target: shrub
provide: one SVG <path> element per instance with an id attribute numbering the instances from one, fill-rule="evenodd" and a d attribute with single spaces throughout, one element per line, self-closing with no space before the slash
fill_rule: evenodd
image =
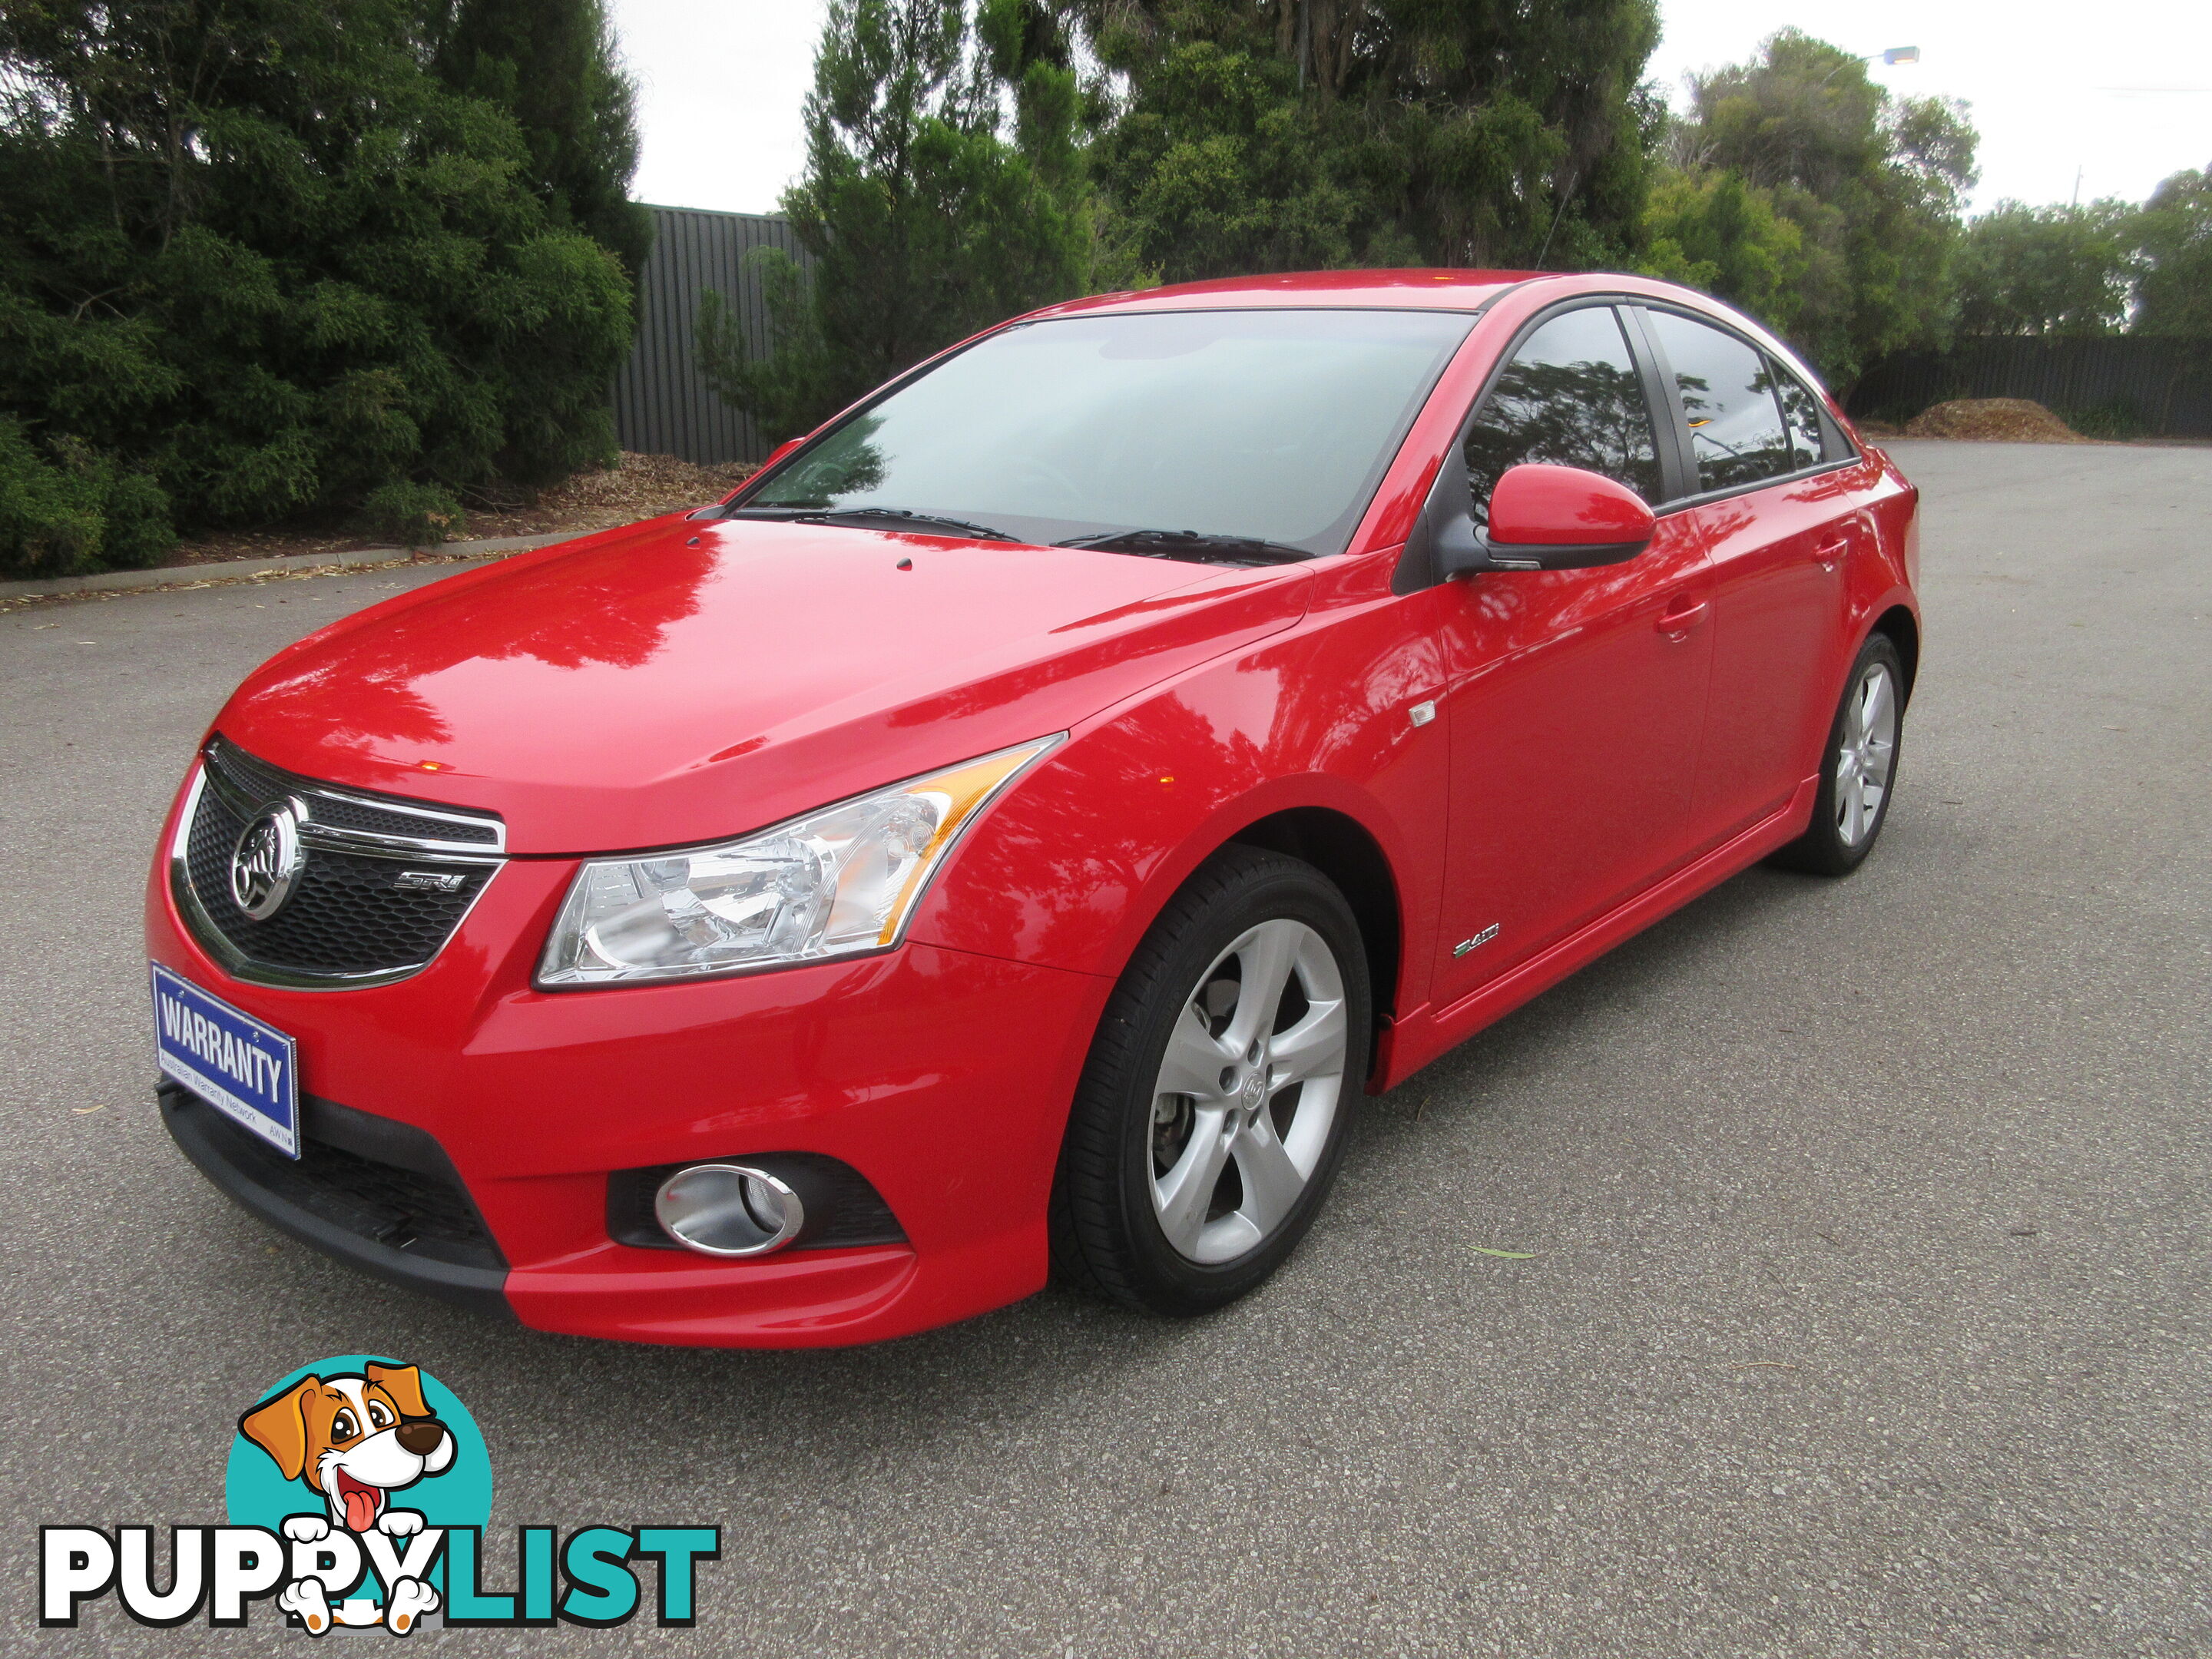
<path id="1" fill-rule="evenodd" d="M 459 492 L 500 479 L 532 488 L 615 456 L 606 390 L 631 340 L 630 289 L 621 260 L 586 231 L 547 168 L 575 170 L 497 94 L 520 84 L 488 46 L 438 70 L 439 40 L 483 13 L 490 0 L 427 5 L 420 0 L 110 0 L 100 7 L 0 5 L 0 404 L 20 417 L 7 464 L 27 495 L 11 506 L 7 556 L 20 566 L 85 568 L 156 558 L 167 518 L 192 530 L 358 510 L 428 532 Z M 585 27 L 550 63 L 605 50 L 596 4 L 581 5 Z M 623 118 L 621 99 L 602 84 L 587 106 Z"/>
<path id="2" fill-rule="evenodd" d="M 19 419 L 0 416 L 0 572 L 13 577 L 62 577 L 106 568 L 148 566 L 159 559 L 173 541 L 165 494 L 150 477 L 119 467 L 76 440 L 62 440 L 41 450 L 31 441 Z"/>
<path id="3" fill-rule="evenodd" d="M 2117 396 L 2082 408 L 2062 411 L 2067 424 L 2077 432 L 2090 437 L 2124 441 L 2145 435 L 2151 428 L 2133 400 Z"/>
<path id="4" fill-rule="evenodd" d="M 457 537 L 466 523 L 462 509 L 451 494 L 440 486 L 396 481 L 379 487 L 365 499 L 362 514 L 374 533 L 391 538 L 399 544 L 411 548 L 434 546 Z"/>

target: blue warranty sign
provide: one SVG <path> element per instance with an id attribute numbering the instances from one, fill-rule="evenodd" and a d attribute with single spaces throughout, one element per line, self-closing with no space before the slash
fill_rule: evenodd
<path id="1" fill-rule="evenodd" d="M 293 1038 L 198 988 L 158 963 L 151 964 L 157 1062 L 161 1072 L 292 1158 L 299 1158 L 296 1049 Z"/>

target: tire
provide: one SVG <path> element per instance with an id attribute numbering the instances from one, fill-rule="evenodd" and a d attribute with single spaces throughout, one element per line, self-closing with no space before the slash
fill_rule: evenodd
<path id="1" fill-rule="evenodd" d="M 1134 953 L 1103 1015 L 1073 1106 L 1054 1183 L 1050 1219 L 1054 1267 L 1063 1279 L 1133 1308 L 1188 1317 L 1218 1309 L 1258 1285 L 1289 1255 L 1322 1206 L 1339 1166 L 1367 1070 L 1371 1030 L 1368 971 L 1358 924 L 1339 890 L 1311 866 L 1279 854 L 1232 844 L 1207 860 L 1167 905 Z"/>
<path id="2" fill-rule="evenodd" d="M 1833 877 L 1847 875 L 1865 860 L 1879 836 L 1894 793 L 1901 738 L 1905 681 L 1899 653 L 1887 635 L 1870 635 L 1853 665 L 1824 748 L 1819 789 L 1811 824 L 1804 835 L 1774 854 L 1771 861 L 1783 867 Z M 1869 687 L 1878 684 L 1877 706 L 1869 705 Z"/>

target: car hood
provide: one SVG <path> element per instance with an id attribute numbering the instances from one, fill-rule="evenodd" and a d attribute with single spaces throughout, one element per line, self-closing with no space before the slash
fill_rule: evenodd
<path id="1" fill-rule="evenodd" d="M 1298 567 L 1235 570 L 1085 550 L 1035 548 L 831 526 L 670 517 L 524 555 L 387 600 L 307 637 L 264 665 L 236 693 L 216 722 L 225 736 L 276 766 L 337 784 L 501 813 L 514 852 L 556 854 L 675 845 L 740 834 L 854 793 L 1058 730 L 1176 672 L 1294 623 L 1304 612 L 1310 577 Z"/>

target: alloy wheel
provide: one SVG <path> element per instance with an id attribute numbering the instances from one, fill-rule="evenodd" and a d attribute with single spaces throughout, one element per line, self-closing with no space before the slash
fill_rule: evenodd
<path id="1" fill-rule="evenodd" d="M 1230 1262 L 1262 1244 L 1291 1214 L 1326 1150 L 1346 1080 L 1348 1028 L 1343 978 L 1333 951 L 1320 933 L 1300 921 L 1276 918 L 1249 929 L 1223 951 L 1199 980 L 1178 1012 L 1154 1086 L 1151 1124 L 1151 1188 L 1155 1212 L 1168 1243 L 1185 1259 L 1208 1265 Z"/>
<path id="2" fill-rule="evenodd" d="M 1845 848 L 1856 848 L 1873 834 L 1890 783 L 1897 743 L 1898 708 L 1894 682 L 1887 665 L 1876 660 L 1866 665 L 1846 703 L 1837 763 L 1835 807 L 1838 835 Z"/>

